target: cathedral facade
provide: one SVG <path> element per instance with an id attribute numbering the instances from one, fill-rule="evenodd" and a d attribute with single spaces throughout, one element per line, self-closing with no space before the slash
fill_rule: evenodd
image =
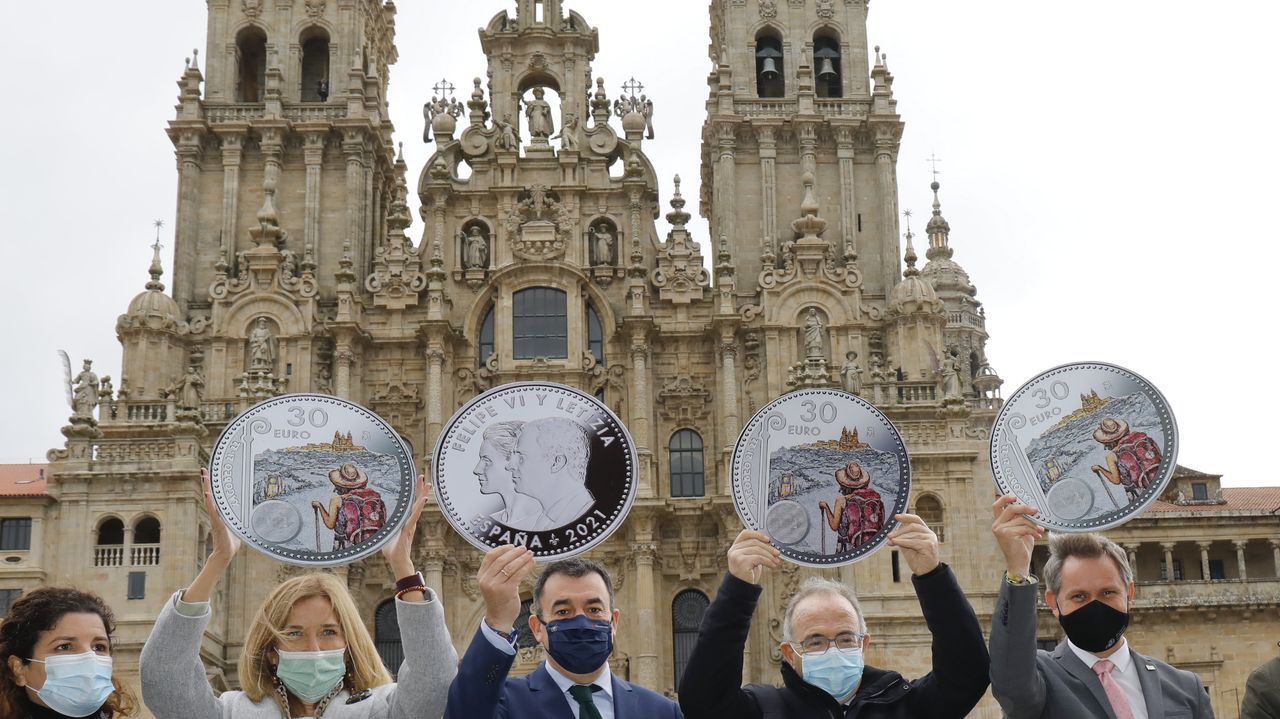
<path id="1" fill-rule="evenodd" d="M 414 176 L 397 150 L 385 98 L 395 56 L 395 3 L 376 0 L 209 0 L 207 55 L 185 69 L 171 135 L 180 182 L 171 291 L 167 291 L 157 249 L 150 280 L 117 322 L 124 369 L 115 388 L 94 375 L 50 460 L 45 491 L 0 491 L 2 517 L 27 518 L 28 552 L 0 567 L 0 593 L 44 583 L 72 583 L 100 591 L 120 614 L 119 663 L 128 677 L 161 603 L 194 576 L 211 547 L 198 476 L 218 433 L 232 417 L 266 398 L 289 392 L 325 392 L 366 405 L 394 425 L 429 472 L 430 453 L 450 414 L 479 392 L 514 380 L 558 381 L 599 397 L 625 421 L 641 460 L 636 504 L 621 529 L 591 553 L 614 573 L 622 619 L 612 668 L 630 681 L 673 694 L 703 611 L 726 569 L 724 552 L 741 527 L 730 497 L 729 460 L 737 434 L 756 409 L 796 387 L 843 387 L 878 405 L 900 429 L 913 459 L 911 510 L 928 520 L 983 622 L 988 623 L 1003 570 L 989 532 L 993 486 L 987 448 L 1002 383 L 986 357 L 985 312 L 967 272 L 955 261 L 936 183 L 932 215 L 918 237 L 902 222 L 895 169 L 903 130 L 886 61 L 866 40 L 867 0 L 710 0 L 709 94 L 703 131 L 701 197 L 659 197 L 658 172 L 643 150 L 652 129 L 646 97 L 610 96 L 592 70 L 600 32 L 559 0 L 518 0 L 479 30 L 489 72 L 457 99 L 434 97 L 425 112 L 436 152 Z M 1234 716 L 1233 695 L 1251 668 L 1273 654 L 1280 599 L 1280 500 L 1262 490 L 1219 490 L 1217 477 L 1182 471 L 1168 501 L 1113 534 L 1130 549 L 1142 583 L 1133 636 L 1137 647 L 1201 674 L 1221 716 Z M 858 590 L 874 637 L 867 663 L 923 675 L 933 652 L 904 562 L 887 549 L 856 565 L 824 571 Z M 202 656 L 216 687 L 236 687 L 236 665 L 250 617 L 272 585 L 298 570 L 245 550 L 219 589 Z M 429 584 L 442 596 L 454 641 L 465 649 L 484 612 L 475 575 L 482 555 L 453 532 L 433 504 L 428 507 L 414 555 Z M 769 577 L 748 645 L 746 681 L 777 681 L 782 608 L 809 571 L 787 564 Z M 338 568 L 356 598 L 390 667 L 399 666 L 392 579 L 382 558 Z M 522 638 L 516 672 L 536 667 L 542 650 Z M 689 232 L 692 200 L 710 222 L 710 238 Z M 1046 643 L 1062 636 L 1049 616 L 1040 629 Z M 972 716 L 1000 716 L 989 696 Z M 421 200 L 420 223 L 410 216 L 408 192 Z M 660 235 L 655 220 L 664 212 L 672 230 Z"/>

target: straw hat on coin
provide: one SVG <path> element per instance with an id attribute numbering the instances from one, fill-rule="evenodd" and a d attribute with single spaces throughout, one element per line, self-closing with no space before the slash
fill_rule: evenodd
<path id="1" fill-rule="evenodd" d="M 1093 433 L 1094 439 L 1100 443 L 1104 444 L 1108 444 L 1117 442 L 1128 434 L 1130 430 L 1129 426 L 1125 421 L 1110 417 L 1107 417 L 1102 420 L 1099 427 Z"/>
<path id="2" fill-rule="evenodd" d="M 350 463 L 345 463 L 337 469 L 331 470 L 328 474 L 329 480 L 337 487 L 344 489 L 359 489 L 365 487 L 368 483 L 368 477 L 364 472 L 354 465 Z"/>
<path id="3" fill-rule="evenodd" d="M 844 487 L 855 489 L 859 489 L 865 487 L 869 484 L 869 476 L 859 463 L 851 461 L 835 472 L 835 477 L 838 483 Z"/>

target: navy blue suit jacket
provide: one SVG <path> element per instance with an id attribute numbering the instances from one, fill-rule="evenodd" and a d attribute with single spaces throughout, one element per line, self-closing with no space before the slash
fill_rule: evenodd
<path id="1" fill-rule="evenodd" d="M 507 676 L 515 658 L 497 648 L 478 630 L 464 656 L 449 690 L 445 719 L 574 719 L 566 698 L 549 674 L 545 663 L 525 677 L 511 678 Z M 636 686 L 611 675 L 614 712 L 615 719 L 682 719 L 681 711 L 675 702 L 650 690 Z"/>

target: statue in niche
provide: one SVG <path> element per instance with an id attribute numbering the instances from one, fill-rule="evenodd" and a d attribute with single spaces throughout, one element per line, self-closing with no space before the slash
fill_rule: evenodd
<path id="1" fill-rule="evenodd" d="M 200 408 L 203 399 L 204 379 L 197 370 L 195 366 L 188 366 L 186 374 L 174 381 L 161 395 L 174 398 L 176 407 L 183 410 L 196 410 Z"/>
<path id="2" fill-rule="evenodd" d="M 469 233 L 459 232 L 463 254 L 464 269 L 485 269 L 488 265 L 488 244 L 479 226 L 472 226 Z"/>
<path id="3" fill-rule="evenodd" d="M 602 222 L 597 225 L 593 232 L 592 244 L 594 265 L 599 266 L 613 265 L 613 254 L 615 238 L 608 224 Z"/>
<path id="4" fill-rule="evenodd" d="M 862 388 L 861 375 L 863 371 L 856 361 L 858 356 L 857 352 L 851 351 L 846 353 L 846 362 L 841 369 L 840 373 L 843 387 L 845 391 L 855 395 L 860 395 Z"/>
<path id="5" fill-rule="evenodd" d="M 273 370 L 278 349 L 278 342 L 271 332 L 266 317 L 259 317 L 248 337 L 249 363 L 250 370 L 269 371 Z"/>
<path id="6" fill-rule="evenodd" d="M 93 412 L 99 401 L 100 386 L 98 376 L 91 370 L 92 360 L 84 359 L 82 371 L 72 380 L 73 407 L 75 416 L 88 418 L 92 418 Z"/>
<path id="7" fill-rule="evenodd" d="M 332 394 L 331 372 L 327 364 L 322 364 L 318 370 L 318 376 L 315 385 L 316 392 L 322 394 Z"/>
<path id="8" fill-rule="evenodd" d="M 825 328 L 815 308 L 810 308 L 804 326 L 804 344 L 807 358 L 824 358 L 824 340 Z"/>
<path id="9" fill-rule="evenodd" d="M 494 120 L 498 131 L 495 145 L 497 149 L 513 151 L 517 150 L 519 145 L 519 139 L 514 126 L 511 121 L 511 116 L 509 113 L 504 115 L 503 120 Z"/>
<path id="10" fill-rule="evenodd" d="M 551 113 L 551 106 L 545 99 L 545 90 L 541 87 L 535 87 L 533 90 L 534 100 L 526 102 L 526 114 L 530 134 L 534 139 L 546 141 L 554 132 L 554 125 Z"/>
<path id="11" fill-rule="evenodd" d="M 579 122 L 576 114 L 570 113 L 565 115 L 562 129 L 560 133 L 550 138 L 552 140 L 561 139 L 561 149 L 565 151 L 574 151 L 578 149 L 578 140 L 577 133 Z"/>
<path id="12" fill-rule="evenodd" d="M 941 373 L 943 382 L 943 393 L 945 399 L 961 399 L 960 374 L 962 366 L 955 348 L 949 348 L 943 355 L 941 362 Z"/>

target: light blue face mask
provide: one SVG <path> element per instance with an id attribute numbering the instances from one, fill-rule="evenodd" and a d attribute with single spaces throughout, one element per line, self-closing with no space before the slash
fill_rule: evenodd
<path id="1" fill-rule="evenodd" d="M 838 701 L 842 700 L 855 691 L 861 680 L 864 667 L 864 660 L 861 652 L 843 653 L 833 645 L 821 654 L 801 654 L 802 676 L 806 682 L 825 691 Z"/>
<path id="2" fill-rule="evenodd" d="M 308 703 L 314 703 L 324 698 L 340 682 L 346 671 L 344 659 L 345 649 L 336 650 L 291 652 L 278 650 L 279 663 L 276 669 L 276 676 L 292 694 Z"/>
<path id="3" fill-rule="evenodd" d="M 41 701 L 55 712 L 71 717 L 86 717 L 98 712 L 114 689 L 112 681 L 112 658 L 91 651 L 80 654 L 48 657 L 44 660 L 30 659 L 45 665 L 46 676 L 43 686 L 34 690 Z"/>

